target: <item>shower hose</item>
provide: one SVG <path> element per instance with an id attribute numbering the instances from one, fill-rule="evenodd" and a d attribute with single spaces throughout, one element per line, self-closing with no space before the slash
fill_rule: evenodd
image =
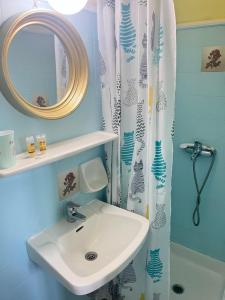
<path id="1" fill-rule="evenodd" d="M 200 210 L 201 198 L 201 194 L 205 186 L 213 167 L 215 160 L 216 152 L 215 150 L 211 152 L 211 162 L 209 168 L 205 177 L 203 181 L 202 186 L 199 185 L 197 178 L 196 170 L 196 166 L 197 156 L 194 160 L 193 158 L 193 172 L 195 184 L 197 192 L 197 196 L 195 209 L 194 210 L 192 219 L 195 226 L 199 226 L 200 222 Z"/>

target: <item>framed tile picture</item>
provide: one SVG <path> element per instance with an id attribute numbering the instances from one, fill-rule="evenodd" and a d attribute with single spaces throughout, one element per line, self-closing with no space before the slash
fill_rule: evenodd
<path id="1" fill-rule="evenodd" d="M 211 47 L 207 47 L 203 48 L 202 55 L 202 66 L 201 68 L 202 72 L 225 72 L 225 46 L 213 46 Z"/>
<path id="2" fill-rule="evenodd" d="M 58 174 L 58 187 L 60 199 L 62 200 L 71 196 L 80 191 L 79 184 L 79 173 L 77 168 L 69 170 L 68 170 Z"/>

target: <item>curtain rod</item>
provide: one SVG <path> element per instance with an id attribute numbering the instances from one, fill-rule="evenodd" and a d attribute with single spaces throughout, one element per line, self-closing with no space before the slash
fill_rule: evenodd
<path id="1" fill-rule="evenodd" d="M 205 21 L 195 22 L 187 23 L 183 23 L 177 24 L 177 30 L 187 29 L 191 29 L 205 27 L 211 27 L 216 26 L 225 25 L 225 19 L 218 19 L 220 20 Z"/>

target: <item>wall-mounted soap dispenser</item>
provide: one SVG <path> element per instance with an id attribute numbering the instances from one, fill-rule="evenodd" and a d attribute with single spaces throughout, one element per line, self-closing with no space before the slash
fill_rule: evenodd
<path id="1" fill-rule="evenodd" d="M 108 184 L 108 180 L 106 172 L 103 164 L 101 158 L 97 158 L 80 165 L 80 191 L 86 193 L 90 193 L 99 191 L 106 187 Z"/>

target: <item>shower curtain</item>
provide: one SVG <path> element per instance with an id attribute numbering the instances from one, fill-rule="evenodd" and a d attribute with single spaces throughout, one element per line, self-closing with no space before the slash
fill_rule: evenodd
<path id="1" fill-rule="evenodd" d="M 106 158 L 107 170 L 110 183 L 108 189 L 108 198 L 113 204 L 142 215 L 150 220 L 150 229 L 145 248 L 134 260 L 115 280 L 92 295 L 94 299 L 163 300 L 169 300 L 169 291 L 170 271 L 169 267 L 170 255 L 170 228 L 171 182 L 173 147 L 175 91 L 176 55 L 176 26 L 173 0 L 98 0 L 98 9 L 99 65 L 102 96 L 103 128 L 119 135 L 119 143 L 112 148 L 109 144 L 106 148 Z"/>

